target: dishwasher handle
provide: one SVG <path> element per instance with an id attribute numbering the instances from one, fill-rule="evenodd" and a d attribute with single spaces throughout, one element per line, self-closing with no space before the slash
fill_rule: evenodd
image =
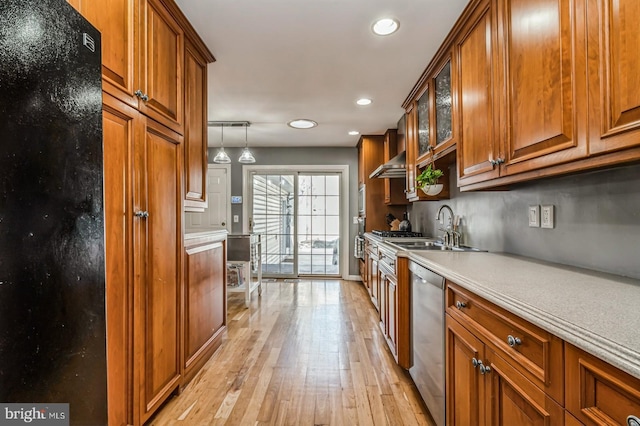
<path id="1" fill-rule="evenodd" d="M 444 289 L 444 277 L 443 277 L 420 265 L 414 262 L 410 262 L 409 268 L 416 278 L 417 277 L 421 279 L 423 283 L 428 283 L 440 289 Z"/>

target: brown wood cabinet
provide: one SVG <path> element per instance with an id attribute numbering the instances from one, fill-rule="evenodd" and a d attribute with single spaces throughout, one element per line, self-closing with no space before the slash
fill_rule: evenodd
<path id="1" fill-rule="evenodd" d="M 172 0 L 106 0 L 101 2 L 84 0 L 68 0 L 71 4 L 101 31 L 103 50 L 103 90 L 171 129 L 185 136 L 185 209 L 195 211 L 202 211 L 206 206 L 207 144 L 207 64 L 216 60 Z"/>
<path id="2" fill-rule="evenodd" d="M 377 243 L 369 239 L 366 239 L 365 250 L 365 254 L 366 270 L 368 289 L 370 297 L 375 308 L 379 311 L 379 297 L 380 287 L 378 267 L 379 253 Z"/>
<path id="3" fill-rule="evenodd" d="M 586 43 L 585 1 L 546 0 L 542 1 L 518 0 L 481 1 L 457 38 L 455 56 L 458 60 L 459 74 L 458 112 L 461 120 L 461 141 L 458 154 L 460 186 L 530 171 L 577 160 L 587 156 L 587 109 L 586 56 L 584 50 Z M 543 24 L 533 24 L 537 16 L 545 16 Z M 534 2 L 537 12 L 531 13 Z"/>
<path id="4" fill-rule="evenodd" d="M 398 365 L 406 369 L 411 368 L 411 332 L 410 303 L 409 260 L 405 257 L 396 257 L 395 253 L 381 246 L 379 252 L 378 273 L 378 280 L 380 288 L 379 308 L 380 318 L 380 327 L 391 351 Z"/>
<path id="5" fill-rule="evenodd" d="M 137 43 L 135 39 L 138 25 L 136 18 L 138 0 L 68 0 L 68 2 L 96 27 L 101 32 L 102 54 L 103 91 L 121 100 L 134 108 L 138 108 L 139 100 L 134 93 L 138 88 L 138 70 L 136 66 Z"/>
<path id="6" fill-rule="evenodd" d="M 495 11 L 490 0 L 480 2 L 461 30 L 460 36 L 456 41 L 454 52 L 458 64 L 459 90 L 456 94 L 458 107 L 457 112 L 460 129 L 460 138 L 457 145 L 458 183 L 462 185 L 469 181 L 491 180 L 499 176 L 499 168 L 494 165 L 500 154 L 498 139 L 499 129 L 497 118 L 493 83 L 496 79 L 498 58 L 495 57 Z"/>
<path id="7" fill-rule="evenodd" d="M 455 150 L 457 138 L 457 131 L 455 127 L 456 118 L 453 114 L 455 80 L 451 77 L 456 71 L 452 66 L 450 52 L 439 53 L 434 61 L 438 66 L 430 65 L 420 81 L 418 88 L 409 104 L 404 104 L 408 114 L 407 127 L 407 173 L 406 198 L 410 201 L 449 199 L 449 185 L 448 166 Z M 443 191 L 435 196 L 428 196 L 416 186 L 416 178 L 428 165 L 437 161 L 436 168 L 441 168 L 445 175 L 439 183 L 444 185 Z"/>
<path id="8" fill-rule="evenodd" d="M 640 145 L 640 92 L 638 88 L 640 84 L 640 53 L 636 47 L 640 42 L 640 28 L 633 17 L 640 16 L 640 3 L 634 0 L 620 0 L 613 2 L 605 0 L 587 0 L 588 18 L 588 39 L 589 115 L 590 119 L 589 138 L 589 147 L 592 154 L 611 152 Z"/>
<path id="9" fill-rule="evenodd" d="M 408 200 L 406 199 L 404 190 L 406 185 L 405 178 L 383 178 L 384 186 L 384 205 L 404 205 L 408 204 Z M 394 157 L 400 152 L 399 145 L 399 137 L 397 129 L 389 129 L 385 132 L 383 144 L 383 162 L 387 162 Z M 404 148 L 404 141 L 402 141 L 402 148 Z M 404 138 L 404 133 L 399 136 Z"/>
<path id="10" fill-rule="evenodd" d="M 389 227 L 386 222 L 386 214 L 390 213 L 401 220 L 405 207 L 402 205 L 391 205 L 385 206 L 385 181 L 389 179 L 373 178 L 369 178 L 369 175 L 379 166 L 384 162 L 384 136 L 378 135 L 362 135 L 358 143 L 358 157 L 359 161 L 358 166 L 360 188 L 364 185 L 365 189 L 365 232 L 373 230 L 388 230 Z"/>
<path id="11" fill-rule="evenodd" d="M 207 117 L 207 63 L 214 61 L 212 56 L 205 58 L 199 49 L 197 49 L 191 41 L 187 40 L 185 46 L 185 124 L 184 128 L 185 144 L 185 209 L 190 211 L 201 210 L 207 207 L 206 190 L 208 163 L 207 155 L 208 149 L 207 134 L 208 130 Z"/>
<path id="12" fill-rule="evenodd" d="M 182 332 L 180 319 L 183 311 L 182 219 L 185 199 L 202 207 L 206 190 L 201 176 L 206 176 L 206 67 L 213 57 L 172 0 L 107 0 L 103 1 L 69 0 L 71 4 L 101 31 L 103 50 L 103 135 L 105 150 L 105 211 L 107 340 L 108 412 L 109 425 L 142 425 L 181 383 Z M 185 101 L 190 111 L 188 129 L 183 128 Z M 190 144 L 186 157 L 183 130 Z"/>
<path id="13" fill-rule="evenodd" d="M 182 137 L 141 114 L 135 109 L 108 94 L 103 95 L 103 130 L 105 150 L 105 212 L 107 285 L 108 413 L 110 425 L 142 424 L 178 386 L 180 377 L 179 350 L 180 337 L 179 322 L 181 300 L 180 285 L 182 278 Z"/>
<path id="14" fill-rule="evenodd" d="M 446 299 L 446 312 L 489 345 L 491 349 L 510 362 L 520 373 L 558 401 L 564 401 L 563 348 L 562 340 L 532 324 L 452 283 L 447 282 Z"/>
<path id="15" fill-rule="evenodd" d="M 152 120 L 145 119 L 144 136 L 135 141 L 134 173 L 134 289 L 134 400 L 139 401 L 134 416 L 135 423 L 144 423 L 180 383 L 180 331 L 182 263 L 182 137 Z M 140 392 L 135 399 L 135 391 Z"/>
<path id="16" fill-rule="evenodd" d="M 640 423 L 640 379 L 636 378 L 569 344 L 565 344 L 566 348 L 565 369 L 567 387 L 566 400 L 565 404 L 567 411 L 585 425 L 626 425 L 630 418 Z"/>
<path id="17" fill-rule="evenodd" d="M 196 236 L 185 236 L 185 244 L 183 293 L 184 302 L 183 327 L 182 387 L 188 383 L 221 344 L 222 336 L 226 326 L 226 235 L 221 233 L 216 235 Z"/>
<path id="18" fill-rule="evenodd" d="M 556 337 L 496 306 L 447 282 L 446 299 L 447 341 L 446 345 L 447 379 L 447 408 L 448 424 L 524 425 L 563 424 L 565 414 L 561 405 L 564 401 L 563 342 Z"/>
<path id="19" fill-rule="evenodd" d="M 107 347 L 107 397 L 109 426 L 120 426 L 133 424 L 133 334 L 134 250 L 140 249 L 134 244 L 133 223 L 134 212 L 132 200 L 134 141 L 142 135 L 140 114 L 133 108 L 105 92 L 103 99 L 104 191 L 105 221 L 106 285 Z"/>
<path id="20" fill-rule="evenodd" d="M 161 0 L 138 0 L 140 25 L 138 44 L 139 64 L 138 88 L 140 101 L 138 107 L 140 111 L 178 133 L 183 134 L 184 106 L 184 31 L 174 16 L 168 8 L 167 4 L 176 6 L 171 2 L 165 3 Z"/>

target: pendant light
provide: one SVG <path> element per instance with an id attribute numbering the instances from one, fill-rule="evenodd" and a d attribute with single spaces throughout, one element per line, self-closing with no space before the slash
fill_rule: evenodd
<path id="1" fill-rule="evenodd" d="M 255 158 L 251 152 L 248 147 L 247 130 L 249 124 L 248 121 L 245 125 L 245 146 L 238 160 L 241 163 L 255 163 L 256 159 Z"/>
<path id="2" fill-rule="evenodd" d="M 223 133 L 224 125 L 222 125 L 221 128 L 221 145 L 220 149 L 214 158 L 214 163 L 230 163 L 231 161 L 230 157 L 228 155 L 224 150 L 223 143 Z"/>

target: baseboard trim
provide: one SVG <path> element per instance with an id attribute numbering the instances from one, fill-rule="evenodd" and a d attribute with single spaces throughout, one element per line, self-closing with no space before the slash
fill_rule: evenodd
<path id="1" fill-rule="evenodd" d="M 362 281 L 362 279 L 360 275 L 348 275 L 345 277 L 343 277 L 343 279 L 353 281 Z"/>

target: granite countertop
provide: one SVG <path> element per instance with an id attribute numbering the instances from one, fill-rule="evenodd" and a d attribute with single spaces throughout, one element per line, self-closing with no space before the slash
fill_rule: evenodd
<path id="1" fill-rule="evenodd" d="M 640 281 L 613 275 L 506 254 L 495 253 L 420 251 L 400 251 L 397 255 L 404 256 L 445 277 L 453 282 L 502 307 L 634 376 L 640 379 Z"/>

